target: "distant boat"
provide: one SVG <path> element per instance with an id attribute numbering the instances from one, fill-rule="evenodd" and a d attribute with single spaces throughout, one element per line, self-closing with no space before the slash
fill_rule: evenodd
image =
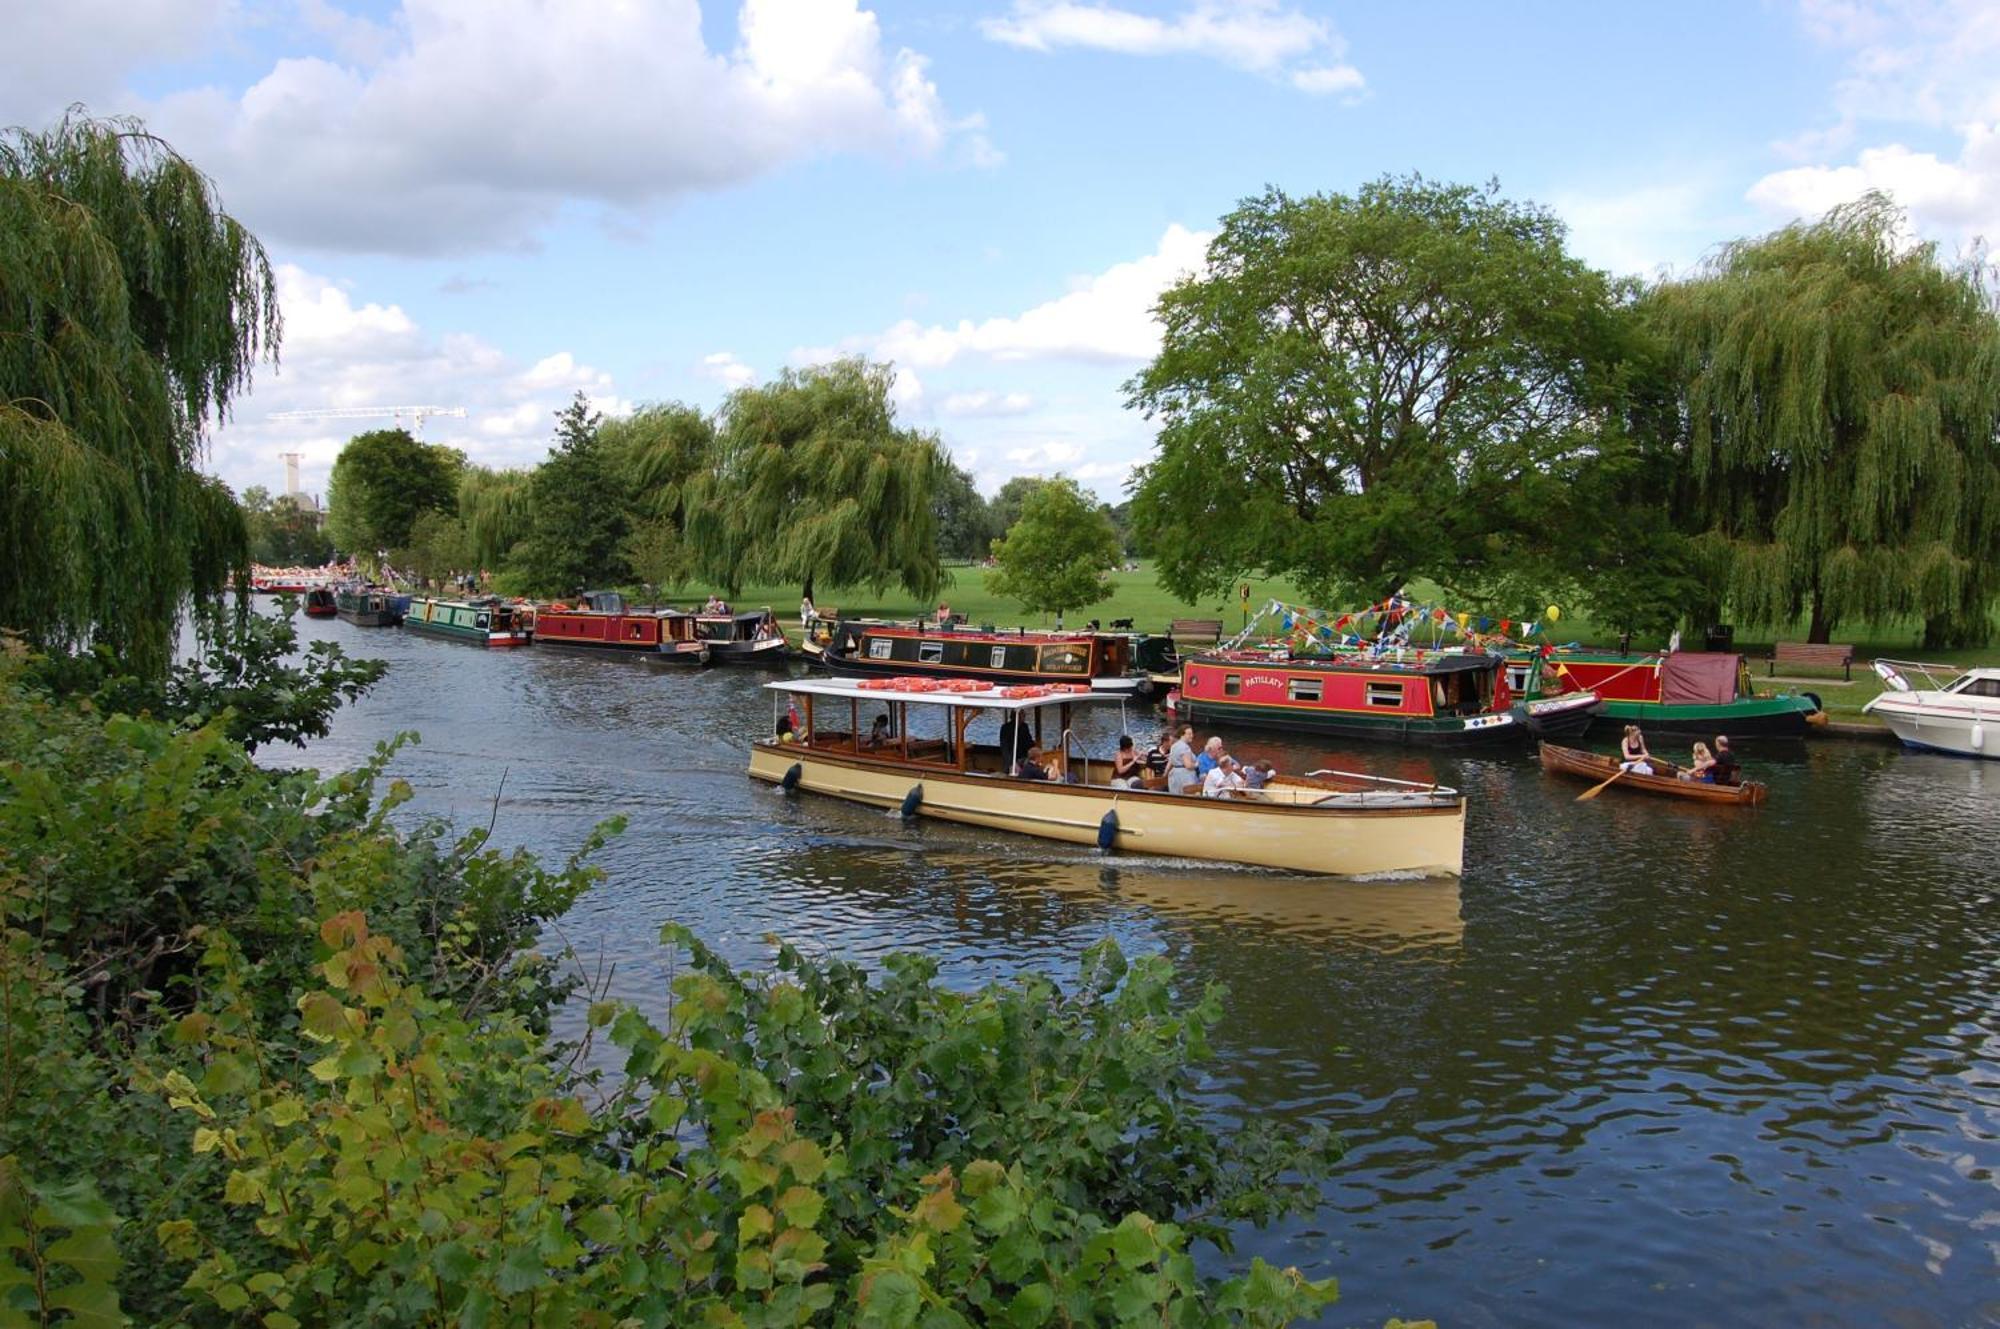
<path id="1" fill-rule="evenodd" d="M 361 626 L 394 626 L 401 622 L 411 597 L 377 587 L 349 586 L 340 588 L 334 593 L 338 615 L 342 620 Z"/>
<path id="2" fill-rule="evenodd" d="M 409 610 L 403 621 L 404 629 L 417 633 L 498 648 L 526 645 L 532 638 L 532 616 L 521 607 L 488 596 L 467 602 L 427 596 L 413 596 Z"/>
<path id="3" fill-rule="evenodd" d="M 716 664 L 780 663 L 790 654 L 790 646 L 771 609 L 751 611 L 695 614 L 695 634 Z"/>
<path id="4" fill-rule="evenodd" d="M 710 644 L 697 635 L 697 616 L 681 610 L 628 607 L 619 592 L 601 591 L 583 594 L 581 606 L 537 606 L 533 633 L 537 645 L 583 653 L 641 658 L 653 663 L 708 664 L 712 654 Z"/>
<path id="5" fill-rule="evenodd" d="M 1819 698 L 1811 692 L 1758 694 L 1751 681 L 1747 664 L 1739 654 L 1673 651 L 1649 655 L 1558 650 L 1542 660 L 1542 697 L 1559 697 L 1576 690 L 1594 691 L 1603 703 L 1595 713 L 1598 728 L 1616 728 L 1635 722 L 1647 731 L 1705 736 L 1800 736 L 1827 719 Z"/>
<path id="6" fill-rule="evenodd" d="M 317 618 L 330 618 L 336 616 L 338 609 L 336 595 L 332 590 L 322 586 L 313 588 L 306 592 L 303 609 L 306 616 Z"/>
<path id="7" fill-rule="evenodd" d="M 1909 747 L 1985 759 L 2000 759 L 2000 668 L 1959 669 L 1953 666 L 1877 659 L 1873 666 L 1889 688 L 1864 706 L 1864 713 L 1876 715 Z M 1919 674 L 1930 687 L 1915 688 L 1905 673 Z"/>

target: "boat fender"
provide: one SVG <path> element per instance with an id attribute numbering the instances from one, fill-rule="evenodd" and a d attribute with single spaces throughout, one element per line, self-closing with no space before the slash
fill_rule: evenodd
<path id="1" fill-rule="evenodd" d="M 1800 694 L 1810 702 L 1815 712 L 1824 713 L 1825 708 L 1819 695 L 1813 692 L 1805 691 Z"/>
<path id="2" fill-rule="evenodd" d="M 797 788 L 802 777 L 802 763 L 794 761 L 786 771 L 780 781 L 782 789 L 787 792 L 792 792 Z"/>
<path id="3" fill-rule="evenodd" d="M 904 797 L 900 807 L 901 816 L 906 819 L 915 818 L 923 798 L 923 787 L 920 783 L 911 787 Z"/>
<path id="4" fill-rule="evenodd" d="M 704 646 L 696 654 L 697 663 L 702 666 L 710 664 L 712 657 L 712 653 L 709 647 Z"/>
<path id="5" fill-rule="evenodd" d="M 1984 729 L 1983 723 L 1975 722 L 1971 728 L 1969 739 L 1973 751 L 1983 751 Z"/>
<path id="6" fill-rule="evenodd" d="M 1115 808 L 1106 812 L 1100 821 L 1097 833 L 1097 845 L 1101 851 L 1110 852 L 1115 846 L 1115 841 L 1119 828 L 1117 814 Z"/>

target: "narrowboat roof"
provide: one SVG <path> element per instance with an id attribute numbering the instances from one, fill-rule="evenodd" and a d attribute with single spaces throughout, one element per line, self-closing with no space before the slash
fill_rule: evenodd
<path id="1" fill-rule="evenodd" d="M 1098 691 L 1052 692 L 1041 689 L 1022 689 L 999 685 L 974 691 L 904 690 L 880 686 L 883 680 L 835 678 L 770 681 L 763 686 L 768 690 L 821 697 L 880 702 L 906 702 L 960 708 L 1020 711 L 1055 704 L 1128 702 L 1130 694 Z M 1034 690 L 1042 695 L 1010 698 L 1004 692 Z M 927 678 L 914 680 L 923 683 L 935 682 Z"/>
<path id="2" fill-rule="evenodd" d="M 726 613 L 696 613 L 694 616 L 707 621 L 732 621 L 739 624 L 755 624 L 773 615 L 767 608 L 757 610 L 733 611 Z"/>
<path id="3" fill-rule="evenodd" d="M 1197 655 L 1183 662 L 1183 669 L 1194 666 L 1248 668 L 1303 668 L 1329 672 L 1360 673 L 1388 673 L 1426 676 L 1495 670 L 1507 662 L 1504 656 L 1455 652 L 1427 654 L 1424 659 L 1399 661 L 1386 657 L 1374 658 L 1358 655 L 1327 656 L 1298 656 L 1282 659 L 1253 654 L 1241 656 L 1211 653 Z"/>
<path id="4" fill-rule="evenodd" d="M 1101 637 L 1126 637 L 1132 634 L 1065 630 L 982 628 L 958 626 L 922 626 L 905 623 L 880 623 L 858 620 L 842 620 L 850 629 L 866 634 L 931 639 L 985 640 L 1035 644 L 1070 644 L 1090 642 Z"/>

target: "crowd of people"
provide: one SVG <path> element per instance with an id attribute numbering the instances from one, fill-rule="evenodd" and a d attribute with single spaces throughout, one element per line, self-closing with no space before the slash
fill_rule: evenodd
<path id="1" fill-rule="evenodd" d="M 1163 729 L 1155 743 L 1142 753 L 1130 735 L 1121 736 L 1112 764 L 1109 787 L 1130 789 L 1163 788 L 1168 792 L 1221 799 L 1240 797 L 1262 790 L 1278 773 L 1270 760 L 1242 762 L 1228 753 L 1221 737 L 1211 737 L 1197 750 L 1193 726 Z M 1067 780 L 1065 754 L 1030 743 L 1018 761 L 1011 762 L 1010 773 L 1022 779 Z M 1012 715 L 1001 724 L 1000 747 L 1010 758 L 1018 742 Z"/>

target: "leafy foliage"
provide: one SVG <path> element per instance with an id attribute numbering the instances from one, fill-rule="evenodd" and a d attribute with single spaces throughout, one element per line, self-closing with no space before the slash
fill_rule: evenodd
<path id="1" fill-rule="evenodd" d="M 91 120 L 73 113 L 47 133 L 0 132 L 0 621 L 46 647 L 107 646 L 141 677 L 163 677 L 187 597 L 218 590 L 247 568 L 248 537 L 242 513 L 224 486 L 196 471 L 207 428 L 249 383 L 253 365 L 279 345 L 280 319 L 271 269 L 261 245 L 220 207 L 208 178 L 133 120 Z"/>
<path id="2" fill-rule="evenodd" d="M 469 566 L 488 568 L 497 567 L 529 530 L 531 473 L 519 470 L 496 471 L 471 465 L 460 480 L 457 507 L 471 555 Z"/>
<path id="3" fill-rule="evenodd" d="M 934 498 L 942 456 L 935 438 L 895 426 L 889 368 L 851 359 L 805 370 L 789 370 L 775 383 L 738 389 L 723 407 L 714 464 L 697 475 L 687 489 L 687 536 L 704 561 L 703 572 L 735 593 L 748 580 L 800 583 L 809 596 L 815 583 L 882 589 L 893 582 L 926 599 L 941 585 Z"/>
<path id="4" fill-rule="evenodd" d="M 1189 1242 L 1317 1201 L 1312 1178 L 1336 1152 L 1330 1140 L 1286 1141 L 1276 1127 L 1223 1135 L 1197 1106 L 1195 1073 L 1221 994 L 1177 1010 L 1166 964 L 1094 947 L 1068 991 L 1040 978 L 951 993 L 921 957 L 895 957 L 878 985 L 857 967 L 780 950 L 773 974 L 736 974 L 678 927 L 663 936 L 689 953 L 665 1027 L 613 1002 L 592 1003 L 584 1045 L 549 1043 L 546 1018 L 570 984 L 528 946 L 598 875 L 584 864 L 609 825 L 558 873 L 431 825 L 400 831 L 391 819 L 405 789 L 374 795 L 389 748 L 349 777 L 261 771 L 213 724 L 191 729 L 97 711 L 27 686 L 17 660 L 0 664 L 0 1150 L 0 1253 L 0 1312 L 130 1315 L 142 1322 L 347 1325 L 1172 1323 L 1269 1325 L 1318 1312 L 1334 1288 L 1261 1263 L 1224 1282 L 1197 1273 Z M 600 1037 L 624 1050 L 624 1074 L 611 1086 L 576 1071 Z"/>
<path id="5" fill-rule="evenodd" d="M 1042 481 L 1029 495 L 1020 518 L 992 548 L 998 568 L 987 580 L 989 591 L 1018 600 L 1026 609 L 1058 613 L 1102 600 L 1112 593 L 1105 574 L 1118 564 L 1122 551 L 1119 535 L 1109 517 L 1066 477 Z"/>
<path id="6" fill-rule="evenodd" d="M 617 458 L 600 436 L 602 418 L 579 390 L 569 407 L 559 414 L 555 447 L 529 480 L 527 537 L 514 549 L 513 564 L 533 593 L 563 595 L 625 580 L 627 569 L 621 549 L 629 531 L 629 492 L 617 470 Z"/>
<path id="7" fill-rule="evenodd" d="M 1206 273 L 1186 278 L 1162 296 L 1163 350 L 1129 386 L 1131 404 L 1160 421 L 1159 455 L 1136 475 L 1132 515 L 1141 538 L 1160 560 L 1163 582 L 1183 596 L 1223 593 L 1246 571 L 1294 575 L 1313 598 L 1336 602 L 1345 591 L 1371 598 L 1415 575 L 1458 586 L 1548 534 L 1567 465 L 1593 455 L 1614 420 L 1619 328 L 1609 281 L 1565 252 L 1563 225 L 1548 212 L 1481 190 L 1412 178 L 1375 180 L 1354 194 L 1292 198 L 1274 189 L 1237 207 L 1210 246 Z"/>
<path id="8" fill-rule="evenodd" d="M 328 530 L 345 552 L 371 557 L 379 551 L 402 550 L 410 546 L 413 528 L 421 515 L 434 510 L 452 515 L 465 462 L 463 454 L 449 447 L 423 444 L 401 427 L 358 434 L 343 447 L 330 476 L 328 498 Z"/>
<path id="9" fill-rule="evenodd" d="M 946 558 L 970 561 L 984 558 L 989 551 L 992 539 L 1006 529 L 995 524 L 992 509 L 976 488 L 972 475 L 962 467 L 946 459 L 939 470 L 933 503 L 940 553 Z"/>
<path id="10" fill-rule="evenodd" d="M 1823 642 L 1842 619 L 1913 615 L 1927 620 L 1929 645 L 1946 646 L 1986 640 L 2000 569 L 2000 323 L 1984 268 L 1976 259 L 1948 266 L 1931 244 L 1904 244 L 1905 218 L 1879 193 L 1769 235 L 1730 244 L 1700 273 L 1652 291 L 1645 312 L 1669 346 L 1682 411 L 1694 515 L 1707 552 L 1721 565 L 1735 613 L 1752 623 L 1787 624 L 1810 609 L 1812 640 Z"/>
<path id="11" fill-rule="evenodd" d="M 323 531 L 319 514 L 310 507 L 295 501 L 289 496 L 274 498 L 261 486 L 250 486 L 241 496 L 249 540 L 249 555 L 254 562 L 273 566 L 319 566 L 329 562 L 334 552 L 331 538 Z"/>

